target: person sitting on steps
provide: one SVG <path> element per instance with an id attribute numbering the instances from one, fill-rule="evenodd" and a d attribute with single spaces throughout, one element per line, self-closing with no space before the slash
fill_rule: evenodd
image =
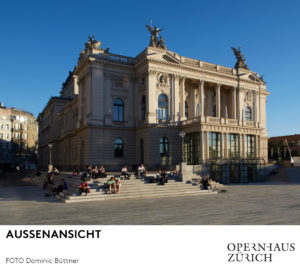
<path id="1" fill-rule="evenodd" d="M 113 189 L 114 194 L 116 192 L 116 188 L 115 177 L 111 177 L 107 182 L 108 189 L 107 193 L 110 193 L 108 194 L 112 193 L 112 187 Z"/>
<path id="2" fill-rule="evenodd" d="M 123 178 L 125 179 L 129 179 L 129 174 L 127 168 L 127 167 L 125 164 L 121 170 L 121 176 L 125 177 Z"/>
<path id="3" fill-rule="evenodd" d="M 138 178 L 145 178 L 146 176 L 146 172 L 145 168 L 143 164 L 141 164 L 138 168 Z"/>
<path id="4" fill-rule="evenodd" d="M 82 195 L 80 194 L 85 193 L 86 197 L 89 192 L 89 188 L 88 184 L 85 179 L 84 179 L 82 183 L 80 184 L 79 189 L 79 194 Z"/>

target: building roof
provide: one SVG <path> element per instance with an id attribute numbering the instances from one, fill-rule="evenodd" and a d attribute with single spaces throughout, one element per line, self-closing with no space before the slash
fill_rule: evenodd
<path id="1" fill-rule="evenodd" d="M 270 142 L 278 141 L 282 141 L 286 140 L 289 141 L 300 140 L 300 134 L 296 134 L 292 135 L 280 136 L 275 137 L 271 137 L 267 140 Z"/>

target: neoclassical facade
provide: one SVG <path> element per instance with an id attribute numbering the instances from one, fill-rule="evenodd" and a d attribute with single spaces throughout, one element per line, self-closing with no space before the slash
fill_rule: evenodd
<path id="1" fill-rule="evenodd" d="M 121 165 L 126 164 L 130 167 L 143 163 L 151 170 L 160 166 L 172 168 L 181 162 L 183 152 L 185 162 L 190 165 L 198 165 L 216 159 L 233 159 L 261 158 L 267 161 L 268 153 L 266 122 L 266 102 L 268 93 L 263 79 L 256 73 L 241 65 L 236 64 L 235 69 L 185 57 L 166 49 L 163 39 L 151 39 L 149 46 L 136 57 L 130 57 L 114 54 L 101 48 L 101 43 L 90 36 L 75 67 L 66 80 L 58 97 L 52 97 L 38 117 L 39 125 L 39 165 L 45 167 L 49 164 L 50 158 L 49 144 L 52 144 L 52 163 L 61 168 L 94 164 L 102 164 L 108 169 L 119 169 Z M 180 132 L 185 132 L 183 147 Z"/>

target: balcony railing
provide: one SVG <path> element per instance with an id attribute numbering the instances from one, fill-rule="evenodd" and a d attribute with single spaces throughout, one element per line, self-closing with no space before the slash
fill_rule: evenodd
<path id="1" fill-rule="evenodd" d="M 245 121 L 233 119 L 225 118 L 214 117 L 206 116 L 199 116 L 194 118 L 186 120 L 181 122 L 182 125 L 188 125 L 196 123 L 209 123 L 222 125 L 237 126 L 243 126 L 250 127 L 259 128 L 259 123 L 254 121 Z"/>

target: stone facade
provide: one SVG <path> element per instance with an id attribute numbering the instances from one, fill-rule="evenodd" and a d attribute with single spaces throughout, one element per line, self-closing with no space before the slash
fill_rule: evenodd
<path id="1" fill-rule="evenodd" d="M 0 108 L 0 164 L 3 165 L 13 164 L 14 165 L 24 165 L 24 167 L 30 167 L 29 165 L 36 164 L 36 157 L 38 141 L 38 124 L 35 117 L 30 113 L 22 110 L 18 110 L 14 108 L 7 108 L 2 105 Z"/>
<path id="2" fill-rule="evenodd" d="M 189 164 L 200 164 L 215 158 L 261 158 L 268 161 L 266 119 L 266 101 L 268 93 L 264 81 L 253 71 L 241 68 L 230 68 L 184 57 L 165 48 L 148 47 L 134 58 L 110 53 L 100 47 L 101 43 L 90 38 L 81 53 L 77 64 L 64 83 L 59 97 L 52 97 L 39 115 L 39 162 L 42 168 L 49 164 L 49 143 L 53 144 L 52 152 L 53 164 L 61 168 L 94 164 L 103 164 L 108 169 L 120 169 L 121 165 L 126 164 L 130 167 L 142 162 L 149 168 L 161 167 L 172 168 L 182 161 L 182 142 L 179 132 L 185 131 L 184 146 L 185 161 Z"/>

